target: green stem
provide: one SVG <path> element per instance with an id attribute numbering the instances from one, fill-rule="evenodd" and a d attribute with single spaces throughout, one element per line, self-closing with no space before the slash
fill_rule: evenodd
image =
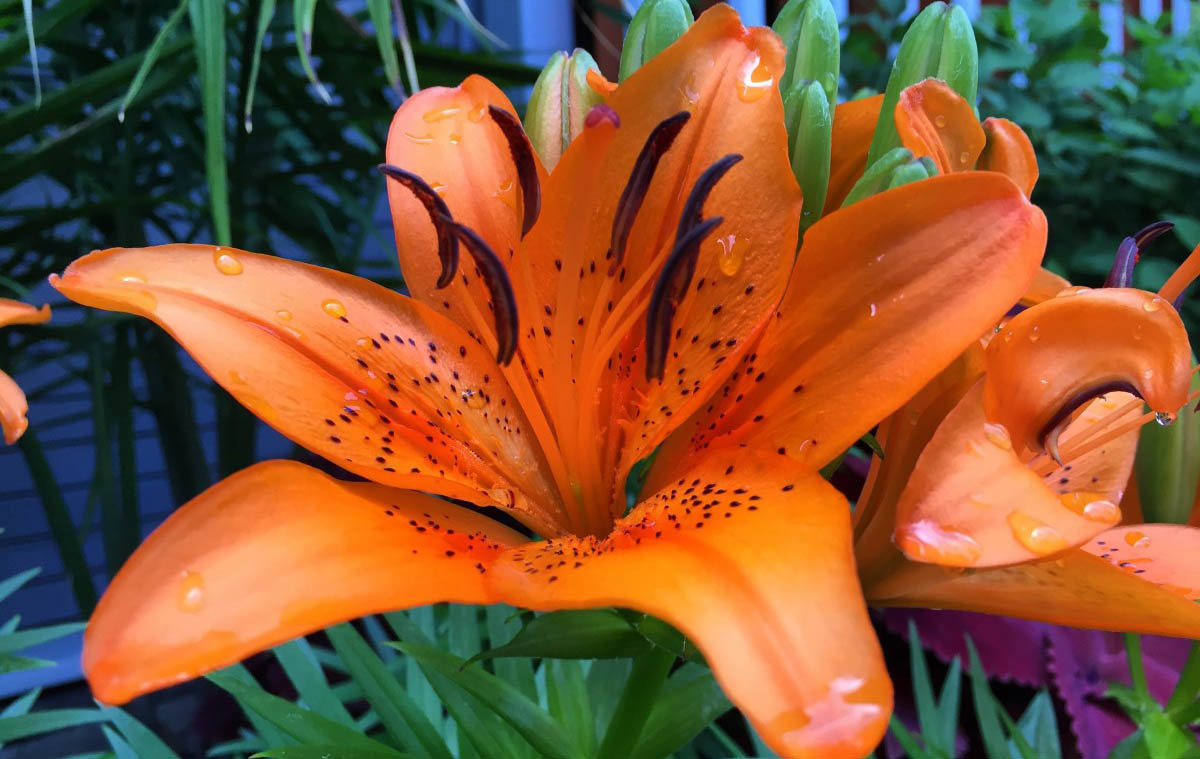
<path id="1" fill-rule="evenodd" d="M 631 755 L 654 704 L 665 683 L 676 657 L 675 653 L 657 647 L 633 660 L 633 667 L 605 734 L 597 754 L 597 759 L 626 759 Z"/>
<path id="2" fill-rule="evenodd" d="M 1124 639 L 1130 671 L 1132 685 L 1139 698 L 1143 700 L 1150 700 L 1144 666 L 1140 638 L 1136 633 L 1124 633 Z"/>
<path id="3" fill-rule="evenodd" d="M 1169 713 L 1174 714 L 1180 711 L 1192 701 L 1200 690 L 1200 643 L 1193 642 L 1188 658 L 1181 672 L 1177 684 L 1169 698 L 1166 708 Z"/>
<path id="4" fill-rule="evenodd" d="M 114 575 L 122 562 L 120 513 L 112 452 L 112 431 L 108 415 L 108 383 L 104 346 L 98 333 L 94 330 L 89 338 L 88 355 L 93 415 L 93 437 L 95 444 L 95 468 L 94 475 L 100 499 L 101 527 L 106 563 L 110 576 Z"/>

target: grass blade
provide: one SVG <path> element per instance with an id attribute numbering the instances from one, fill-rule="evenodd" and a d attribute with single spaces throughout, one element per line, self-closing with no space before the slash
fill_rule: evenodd
<path id="1" fill-rule="evenodd" d="M 300 697 L 308 708 L 334 721 L 349 727 L 354 727 L 354 721 L 342 703 L 332 691 L 307 641 L 302 637 L 275 647 L 273 653 L 296 689 Z"/>
<path id="2" fill-rule="evenodd" d="M 226 52 L 225 37 L 225 0 L 189 0 L 190 19 L 195 39 L 194 43 L 201 83 L 204 122 L 206 175 L 209 188 L 214 237 L 218 245 L 232 245 L 225 145 Z"/>
<path id="3" fill-rule="evenodd" d="M 276 8 L 276 0 L 262 0 L 257 21 L 256 33 L 249 77 L 244 95 L 243 123 L 246 134 L 252 132 L 252 110 L 259 72 L 265 35 L 273 18 Z"/>
<path id="4" fill-rule="evenodd" d="M 117 117 L 119 121 L 124 122 L 126 110 L 144 83 L 146 78 L 154 64 L 162 53 L 164 46 L 181 21 L 189 4 L 189 0 L 182 0 L 161 27 L 143 57 L 140 65 L 119 108 Z"/>
<path id="5" fill-rule="evenodd" d="M 315 87 L 322 101 L 327 104 L 331 103 L 331 98 L 327 90 L 317 77 L 311 61 L 311 54 L 315 12 L 317 0 L 293 0 L 293 13 L 296 42 L 303 70 L 310 81 Z"/>
<path id="6" fill-rule="evenodd" d="M 35 107 L 40 107 L 42 97 L 39 65 L 34 27 L 32 0 L 22 0 L 23 14 L 29 49 L 30 60 L 32 65 L 35 85 Z"/>
<path id="7" fill-rule="evenodd" d="M 398 93 L 402 93 L 402 86 L 400 80 L 399 63 L 393 31 L 393 21 L 390 0 L 366 0 L 367 8 L 375 31 L 376 39 L 388 82 Z"/>

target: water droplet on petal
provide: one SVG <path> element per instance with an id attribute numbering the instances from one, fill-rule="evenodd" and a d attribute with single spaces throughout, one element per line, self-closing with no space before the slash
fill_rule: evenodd
<path id="1" fill-rule="evenodd" d="M 1030 342 L 1037 342 L 1040 338 L 1039 332 L 1039 328 L 1036 324 L 1031 329 L 1028 338 Z"/>
<path id="2" fill-rule="evenodd" d="M 237 258 L 230 254 L 223 252 L 219 247 L 214 249 L 213 258 L 215 267 L 223 274 L 231 276 L 238 275 L 243 272 L 243 265 Z"/>
<path id="3" fill-rule="evenodd" d="M 482 392 L 474 390 L 464 390 L 461 395 L 462 399 L 469 408 L 476 409 L 483 408 L 486 404 L 486 400 Z"/>
<path id="4" fill-rule="evenodd" d="M 1150 545 L 1150 539 L 1142 531 L 1133 530 L 1128 532 L 1124 536 L 1124 540 L 1130 547 L 1145 548 Z"/>
<path id="5" fill-rule="evenodd" d="M 971 536 L 952 528 L 942 526 L 928 520 L 918 520 L 897 530 L 896 541 L 900 548 L 908 555 L 921 560 L 944 565 L 957 566 L 970 566 L 977 561 L 982 552 L 980 546 Z"/>
<path id="6" fill-rule="evenodd" d="M 347 313 L 345 306 L 339 301 L 335 299 L 328 299 L 322 302 L 322 309 L 328 314 L 336 318 L 345 317 Z"/>
<path id="7" fill-rule="evenodd" d="M 484 117 L 487 111 L 487 103 L 480 103 L 475 106 L 468 112 L 467 116 L 468 120 L 474 123 L 479 123 Z"/>
<path id="8" fill-rule="evenodd" d="M 1160 296 L 1152 296 L 1143 301 L 1143 309 L 1147 312 L 1155 312 L 1160 310 L 1165 302 Z"/>
<path id="9" fill-rule="evenodd" d="M 1072 511 L 1091 520 L 1108 524 L 1114 524 L 1120 521 L 1121 512 L 1118 506 L 1101 493 L 1082 491 L 1077 491 L 1060 495 L 1060 502 L 1066 507 Z"/>
<path id="10" fill-rule="evenodd" d="M 877 312 L 877 305 L 874 303 L 869 303 L 869 313 L 870 317 L 876 316 Z"/>
<path id="11" fill-rule="evenodd" d="M 768 65 L 762 61 L 760 56 L 754 54 L 744 63 L 736 84 L 738 97 L 744 102 L 753 102 L 759 100 L 770 91 L 774 84 L 774 77 Z"/>
<path id="12" fill-rule="evenodd" d="M 440 196 L 444 198 L 445 196 L 446 185 L 442 183 L 438 182 L 434 182 L 430 184 L 430 188 L 436 193 Z"/>
<path id="13" fill-rule="evenodd" d="M 959 163 L 964 166 L 968 165 L 970 161 L 970 152 L 964 151 L 960 153 L 959 159 Z"/>
<path id="14" fill-rule="evenodd" d="M 1013 511 L 1008 515 L 1007 520 L 1013 535 L 1019 543 L 1032 552 L 1039 555 L 1048 555 L 1068 548 L 1069 544 L 1059 531 L 1053 527 L 1021 511 Z"/>
<path id="15" fill-rule="evenodd" d="M 1169 426 L 1174 422 L 1176 418 L 1174 414 L 1167 412 L 1155 412 L 1155 421 L 1161 426 Z"/>
<path id="16" fill-rule="evenodd" d="M 693 70 L 689 72 L 681 86 L 681 91 L 689 105 L 694 105 L 698 102 L 700 94 L 697 79 L 697 72 Z"/>
<path id="17" fill-rule="evenodd" d="M 135 274 L 124 274 L 117 277 L 118 281 L 129 284 L 146 284 L 146 280 L 142 276 Z"/>
<path id="18" fill-rule="evenodd" d="M 434 141 L 433 134 L 417 135 L 407 132 L 403 132 L 404 137 L 417 144 L 425 145 L 432 144 Z"/>
<path id="19" fill-rule="evenodd" d="M 1012 450 L 1012 445 L 1011 438 L 1007 429 L 1004 425 L 992 423 L 984 423 L 984 433 L 985 437 L 989 442 L 1003 450 Z"/>
<path id="20" fill-rule="evenodd" d="M 184 613 L 195 613 L 203 609 L 205 584 L 202 575 L 197 572 L 188 570 L 183 572 L 176 590 L 176 599 L 178 608 Z"/>
<path id="21" fill-rule="evenodd" d="M 423 114 L 423 120 L 427 123 L 434 123 L 456 115 L 460 112 L 460 108 L 456 106 L 453 106 L 444 108 L 431 110 Z"/>
<path id="22" fill-rule="evenodd" d="M 721 272 L 728 276 L 733 276 L 738 272 L 744 260 L 746 244 L 744 240 L 740 239 L 734 234 L 716 238 L 720 249 L 717 258 L 718 266 Z"/>
<path id="23" fill-rule="evenodd" d="M 286 321 L 290 321 L 292 318 L 292 314 L 289 310 L 281 309 L 276 312 L 277 317 L 281 320 Z"/>
<path id="24" fill-rule="evenodd" d="M 362 348 L 367 348 L 370 344 L 370 340 L 365 337 L 361 337 L 356 339 L 355 343 L 357 347 Z"/>
<path id="25" fill-rule="evenodd" d="M 937 127 L 944 128 L 947 124 L 947 120 L 945 115 L 939 114 L 936 115 L 934 120 Z"/>

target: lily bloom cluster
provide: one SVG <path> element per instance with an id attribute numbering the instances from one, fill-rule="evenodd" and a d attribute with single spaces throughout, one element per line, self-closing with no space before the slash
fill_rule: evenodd
<path id="1" fill-rule="evenodd" d="M 728 695 L 781 757 L 863 757 L 887 727 L 893 693 L 865 601 L 974 608 L 1082 624 L 1200 635 L 1200 620 L 1180 563 L 1194 560 L 1193 533 L 1178 527 L 1115 528 L 1135 432 L 1124 393 L 1136 393 L 1164 414 L 1184 405 L 1189 374 L 1187 337 L 1170 301 L 1192 275 L 1185 271 L 1160 297 L 1124 288 L 1051 299 L 1012 318 L 984 349 L 980 341 L 1035 282 L 1046 241 L 1046 219 L 1026 198 L 1037 172 L 1027 140 L 1006 122 L 983 126 L 934 83 L 909 92 L 897 106 L 897 128 L 907 148 L 938 163 L 940 175 L 891 189 L 830 212 L 807 228 L 797 254 L 802 198 L 789 164 L 783 105 L 776 84 L 786 53 L 770 30 L 744 28 L 733 10 L 719 5 L 612 91 L 606 86 L 550 172 L 544 168 L 503 93 L 481 77 L 415 94 L 394 115 L 384 167 L 408 297 L 339 272 L 233 249 L 187 244 L 97 251 L 74 262 L 53 285 L 77 303 L 147 316 L 171 332 L 220 385 L 279 432 L 368 482 L 343 482 L 297 462 L 269 461 L 229 477 L 175 512 L 126 563 L 97 608 L 85 635 L 84 668 L 97 698 L 114 704 L 215 669 L 282 641 L 360 615 L 435 602 L 508 603 L 531 609 L 631 606 L 673 623 L 698 646 Z M 837 208 L 862 172 L 878 99 L 837 108 L 828 208 Z M 855 511 L 817 472 L 880 422 L 886 455 Z M 656 452 L 640 502 L 626 513 L 625 483 L 634 465 Z M 504 522 L 437 496 L 505 512 Z M 1145 574 L 1120 567 L 1129 556 Z"/>

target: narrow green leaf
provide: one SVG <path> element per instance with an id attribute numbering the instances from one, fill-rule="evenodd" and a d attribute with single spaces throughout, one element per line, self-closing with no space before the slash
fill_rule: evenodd
<path id="1" fill-rule="evenodd" d="M 115 759 L 142 759 L 134 749 L 114 730 L 106 725 L 101 726 L 102 732 L 113 751 Z"/>
<path id="2" fill-rule="evenodd" d="M 908 628 L 909 656 L 914 698 L 920 731 L 927 746 L 936 741 L 940 744 L 941 731 L 939 730 L 938 713 L 928 667 L 915 623 L 910 618 Z M 947 747 L 943 744 L 932 747 L 944 753 Z M 953 741 L 949 747 L 952 755 Z"/>
<path id="3" fill-rule="evenodd" d="M 1179 679 L 1168 700 L 1166 707 L 1167 711 L 1173 715 L 1191 702 L 1200 692 L 1200 643 L 1193 642 L 1186 662 L 1180 673 Z M 1 600 L 4 594 L 0 594 Z"/>
<path id="4" fill-rule="evenodd" d="M 276 8 L 276 0 L 262 0 L 257 21 L 256 33 L 250 73 L 247 82 L 247 88 L 244 94 L 243 121 L 244 128 L 247 133 L 253 132 L 252 115 L 253 103 L 261 62 L 262 52 L 265 35 L 273 18 Z"/>
<path id="5" fill-rule="evenodd" d="M 139 721 L 123 710 L 115 707 L 101 707 L 102 712 L 120 732 L 121 736 L 135 751 L 135 755 L 140 759 L 179 759 L 178 755 L 172 750 L 152 731 Z"/>
<path id="6" fill-rule="evenodd" d="M 971 689 L 977 721 L 988 759 L 1012 759 L 998 713 L 1001 709 L 996 703 L 989 686 L 988 679 L 974 645 L 968 635 L 966 639 L 968 651 Z"/>
<path id="7" fill-rule="evenodd" d="M 0 582 L 0 601 L 4 600 L 22 587 L 41 572 L 41 568 L 31 568 L 4 580 Z"/>
<path id="8" fill-rule="evenodd" d="M 597 734 L 601 734 L 606 729 L 612 718 L 624 684 L 628 678 L 632 667 L 630 659 L 613 659 L 593 661 L 587 674 L 587 684 L 589 696 L 595 714 L 594 719 Z"/>
<path id="9" fill-rule="evenodd" d="M 909 759 L 933 759 L 930 753 L 922 747 L 914 736 L 893 713 L 889 722 L 889 728 Z"/>
<path id="10" fill-rule="evenodd" d="M 362 688 L 365 697 L 377 713 L 383 725 L 400 745 L 410 750 L 419 750 L 436 759 L 452 759 L 441 736 L 378 656 L 350 624 L 342 624 L 326 629 L 330 640 L 350 675 Z"/>
<path id="11" fill-rule="evenodd" d="M 105 346 L 98 334 L 93 334 L 87 344 L 88 373 L 91 395 L 94 452 L 93 483 L 98 495 L 101 512 L 101 529 L 106 563 L 110 576 L 115 575 L 123 562 L 122 547 L 120 500 L 116 484 L 108 406 L 110 381 L 106 370 L 109 364 Z M 89 313 L 88 322 L 94 318 Z"/>
<path id="12" fill-rule="evenodd" d="M 38 58 L 33 15 L 32 0 L 22 0 L 22 4 L 25 28 L 28 41 L 30 59 L 34 75 L 35 89 L 35 106 L 40 107 L 42 98 L 39 62 Z"/>
<path id="13" fill-rule="evenodd" d="M 0 636 L 0 653 L 14 653 L 43 643 L 61 638 L 83 630 L 87 623 L 68 623 L 24 630 Z"/>
<path id="14" fill-rule="evenodd" d="M 1140 636 L 1134 633 L 1124 633 L 1124 642 L 1129 665 L 1132 685 L 1135 693 L 1139 699 L 1145 702 L 1151 702 L 1152 698 L 1149 693 L 1143 661 Z"/>
<path id="15" fill-rule="evenodd" d="M 698 665 L 685 665 L 673 674 L 662 691 L 654 701 L 636 746 L 630 755 L 636 759 L 655 759 L 672 754 L 687 744 L 706 727 L 732 707 L 710 671 Z"/>
<path id="16" fill-rule="evenodd" d="M 601 759 L 625 759 L 637 744 L 658 696 L 677 657 L 676 653 L 659 648 L 655 648 L 633 660 L 633 667 L 615 709 L 611 720 L 604 732 L 597 755 Z"/>
<path id="17" fill-rule="evenodd" d="M 943 684 L 937 707 L 939 728 L 939 745 L 947 749 L 950 755 L 953 755 L 958 726 L 961 696 L 962 668 L 961 661 L 957 656 L 952 660 L 951 665 Z"/>
<path id="18" fill-rule="evenodd" d="M 587 659 L 624 658 L 638 655 L 649 650 L 649 644 L 645 637 L 637 632 L 622 615 L 612 609 L 592 609 L 551 612 L 534 617 L 506 644 L 481 652 L 470 659 L 469 663 L 500 657 L 533 657 L 567 659 Z"/>
<path id="19" fill-rule="evenodd" d="M 201 84 L 205 143 L 205 162 L 215 242 L 220 245 L 232 245 L 225 145 L 226 52 L 225 37 L 225 0 L 189 0 L 189 12 Z"/>
<path id="20" fill-rule="evenodd" d="M 549 659 L 544 662 L 547 702 L 549 712 L 553 718 L 568 730 L 584 756 L 593 756 L 598 746 L 593 714 L 582 663 L 574 660 Z"/>
<path id="21" fill-rule="evenodd" d="M 253 755 L 252 759 L 419 759 L 416 755 L 381 750 L 377 751 L 346 747 L 339 745 L 306 745 L 269 749 Z"/>
<path id="22" fill-rule="evenodd" d="M 393 31 L 391 0 L 367 0 L 366 4 L 375 32 L 376 40 L 384 67 L 387 80 L 394 89 L 401 91 L 399 61 Z"/>
<path id="23" fill-rule="evenodd" d="M 514 687 L 475 665 L 468 666 L 462 659 L 431 647 L 405 642 L 392 645 L 453 682 L 480 700 L 518 731 L 527 742 L 543 755 L 552 759 L 578 759 L 578 749 L 563 730 L 545 711 Z"/>
<path id="24" fill-rule="evenodd" d="M 308 642 L 302 637 L 274 647 L 273 652 L 307 708 L 333 721 L 349 727 L 354 727 L 354 721 L 341 702 L 330 688 Z"/>
<path id="25" fill-rule="evenodd" d="M 1179 759 L 1197 744 L 1195 738 L 1177 725 L 1162 710 L 1154 709 L 1140 722 L 1144 732 L 1145 744 L 1151 759 Z"/>
<path id="26" fill-rule="evenodd" d="M 322 101 L 327 104 L 331 103 L 331 98 L 328 92 L 317 76 L 312 64 L 311 55 L 315 12 L 317 0 L 293 0 L 293 14 L 296 42 L 300 57 L 302 67 L 309 80 L 315 87 Z"/>
<path id="27" fill-rule="evenodd" d="M 1033 698 L 1018 722 L 1018 726 L 1033 745 L 1034 755 L 1040 759 L 1061 759 L 1061 749 L 1053 700 L 1047 691 L 1042 690 Z"/>
<path id="28" fill-rule="evenodd" d="M 40 659 L 14 655 L 10 654 L 0 654 L 0 674 L 7 674 L 13 672 L 35 669 L 39 669 L 56 666 L 57 662 L 50 660 Z"/>
<path id="29" fill-rule="evenodd" d="M 103 714 L 96 709 L 80 709 L 76 708 L 38 711 L 14 716 L 0 717 L 0 743 L 52 732 L 88 724 L 92 724 L 105 721 Z"/>
<path id="30" fill-rule="evenodd" d="M 332 745 L 386 753 L 396 758 L 398 753 L 352 729 L 339 724 L 281 698 L 271 695 L 259 687 L 250 685 L 223 669 L 206 677 L 232 695 L 247 711 L 251 711 L 266 720 L 289 738 L 303 744 Z"/>
<path id="31" fill-rule="evenodd" d="M 490 645 L 500 647 L 503 641 L 511 642 L 523 628 L 516 609 L 505 604 L 492 604 L 485 607 L 485 617 Z M 501 658 L 493 660 L 492 669 L 501 678 L 517 687 L 530 698 L 537 698 L 537 687 L 535 682 L 533 662 L 528 658 Z"/>
<path id="32" fill-rule="evenodd" d="M 410 93 L 415 94 L 420 88 L 413 51 L 412 43 L 409 34 L 407 24 L 403 10 L 401 0 L 394 0 L 397 11 L 396 18 L 398 36 L 410 89 Z"/>
<path id="33" fill-rule="evenodd" d="M 146 52 L 142 57 L 141 63 L 121 103 L 117 116 L 119 121 L 124 121 L 128 107 L 144 83 L 151 69 L 160 56 L 167 41 L 183 19 L 190 0 L 181 0 L 180 4 L 175 9 L 160 28 Z"/>

